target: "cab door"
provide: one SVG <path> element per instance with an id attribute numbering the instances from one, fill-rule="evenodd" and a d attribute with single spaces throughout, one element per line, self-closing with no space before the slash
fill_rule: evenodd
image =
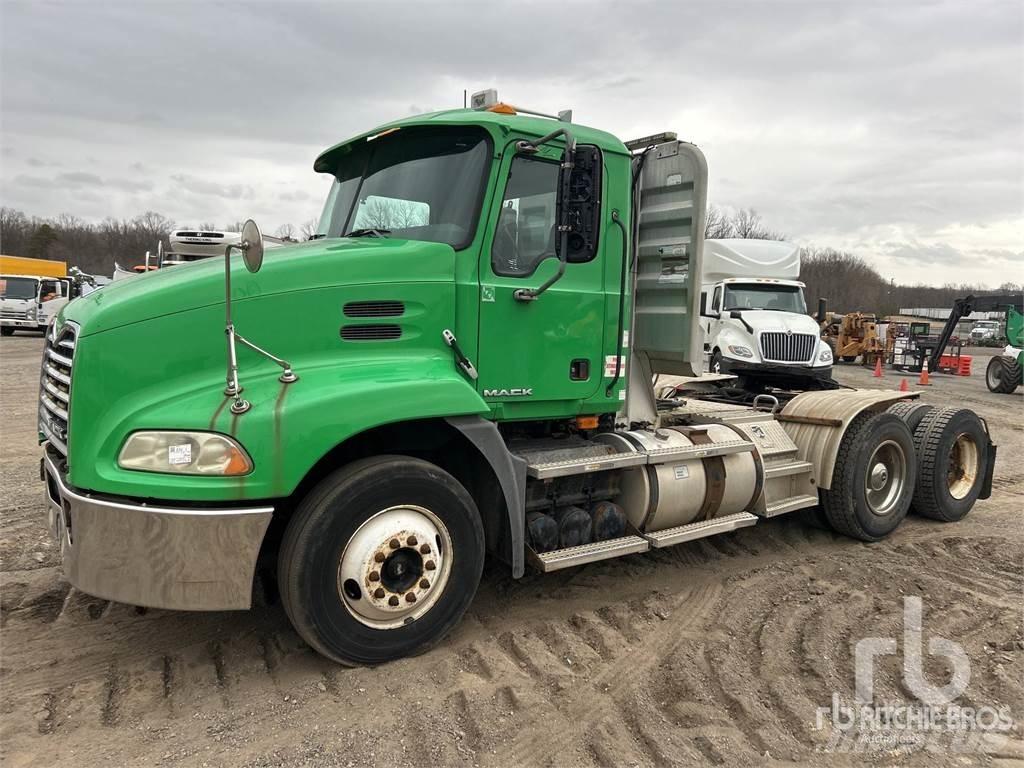
<path id="1" fill-rule="evenodd" d="M 479 268 L 480 279 L 479 390 L 498 416 L 525 418 L 576 414 L 580 402 L 593 395 L 602 381 L 605 302 L 603 273 L 596 243 L 590 254 L 577 254 L 566 264 L 564 276 L 532 301 L 517 300 L 514 294 L 519 289 L 538 288 L 558 271 L 556 209 L 561 146 L 543 146 L 533 154 L 517 153 L 511 144 L 501 167 L 498 202 L 491 214 Z M 592 192 L 600 197 L 600 184 Z"/>

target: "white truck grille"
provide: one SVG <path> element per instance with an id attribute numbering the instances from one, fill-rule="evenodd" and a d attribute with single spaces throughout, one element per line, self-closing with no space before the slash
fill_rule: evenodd
<path id="1" fill-rule="evenodd" d="M 66 323 L 58 332 L 53 326 L 47 334 L 47 341 L 42 360 L 38 417 L 40 431 L 53 446 L 66 456 L 69 428 L 70 395 L 73 360 L 76 345 L 77 329 L 73 323 Z"/>
<path id="2" fill-rule="evenodd" d="M 4 309 L 0 311 L 0 318 L 19 320 L 28 320 L 29 316 L 29 310 L 18 310 Z"/>
<path id="3" fill-rule="evenodd" d="M 813 357 L 817 344 L 817 336 L 810 334 L 783 332 L 762 332 L 760 336 L 760 350 L 762 359 L 767 362 L 796 363 L 809 363 L 813 361 Z"/>

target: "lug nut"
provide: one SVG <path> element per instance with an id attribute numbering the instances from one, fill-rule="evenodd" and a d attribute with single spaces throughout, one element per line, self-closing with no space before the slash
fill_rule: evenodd
<path id="1" fill-rule="evenodd" d="M 380 576 L 379 572 L 375 571 L 374 571 L 369 574 L 369 580 L 373 582 L 379 581 L 380 580 Z"/>
<path id="2" fill-rule="evenodd" d="M 430 584 L 428 580 L 424 578 L 419 583 L 420 588 L 425 589 L 429 588 Z"/>
<path id="3" fill-rule="evenodd" d="M 374 597 L 379 599 L 385 597 L 385 591 L 382 587 L 378 587 L 374 593 Z"/>
<path id="4" fill-rule="evenodd" d="M 416 602 L 416 595 L 411 592 L 406 594 L 405 598 L 407 602 L 412 603 Z"/>
<path id="5" fill-rule="evenodd" d="M 392 549 L 397 549 L 400 547 L 400 543 L 398 539 L 394 538 L 390 540 L 389 545 Z"/>
<path id="6" fill-rule="evenodd" d="M 430 552 L 430 548 L 429 544 L 423 544 L 420 548 L 419 550 L 421 554 L 429 554 Z"/>
<path id="7" fill-rule="evenodd" d="M 385 555 L 381 552 L 377 552 L 374 557 L 375 562 L 379 563 L 383 563 L 386 559 Z"/>
<path id="8" fill-rule="evenodd" d="M 393 595 L 393 596 L 389 598 L 389 605 L 393 607 L 399 605 L 399 599 L 398 597 Z"/>
<path id="9" fill-rule="evenodd" d="M 407 539 L 407 545 L 410 546 L 416 546 L 418 542 L 417 538 L 413 535 L 410 535 Z"/>
<path id="10" fill-rule="evenodd" d="M 425 562 L 424 568 L 425 566 L 426 570 L 435 570 L 436 568 L 436 564 L 431 560 Z"/>

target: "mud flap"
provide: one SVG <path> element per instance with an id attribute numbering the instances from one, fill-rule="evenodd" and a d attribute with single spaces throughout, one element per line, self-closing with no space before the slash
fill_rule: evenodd
<path id="1" fill-rule="evenodd" d="M 988 447 L 988 455 L 983 483 L 978 499 L 987 499 L 991 497 L 995 462 L 997 450 L 997 446 L 989 440 Z"/>

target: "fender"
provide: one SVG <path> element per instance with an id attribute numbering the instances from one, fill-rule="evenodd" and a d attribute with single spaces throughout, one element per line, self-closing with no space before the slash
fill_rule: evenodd
<path id="1" fill-rule="evenodd" d="M 920 397 L 919 393 L 904 393 L 896 391 L 872 390 L 829 390 L 803 393 L 792 399 L 782 410 L 778 417 L 786 431 L 798 448 L 798 458 L 813 463 L 814 469 L 813 475 L 820 489 L 826 490 L 830 489 L 835 464 L 841 442 L 850 424 L 856 416 L 865 411 L 882 411 L 899 400 Z"/>
<path id="2" fill-rule="evenodd" d="M 291 385 L 278 382 L 277 371 L 245 376 L 245 396 L 252 404 L 252 409 L 240 417 L 229 413 L 230 399 L 222 394 L 223 381 L 189 384 L 186 392 L 166 382 L 121 401 L 116 417 L 101 431 L 107 436 L 95 454 L 96 461 L 74 465 L 72 480 L 76 487 L 113 494 L 172 500 L 217 501 L 267 499 L 289 496 L 312 467 L 332 449 L 350 437 L 384 424 L 424 418 L 489 414 L 489 407 L 456 369 L 451 354 L 440 353 L 392 358 L 376 358 L 325 363 L 299 369 L 299 380 Z M 131 430 L 162 428 L 210 430 L 234 436 L 251 456 L 255 469 L 248 475 L 237 478 L 183 476 L 123 470 L 115 463 L 122 441 Z M 201 424 L 194 416 L 184 420 L 183 414 L 202 414 Z M 161 400 L 152 401 L 157 392 Z"/>
<path id="3" fill-rule="evenodd" d="M 525 535 L 524 530 L 527 472 L 527 461 L 510 453 L 495 424 L 477 416 L 447 417 L 447 422 L 462 433 L 480 452 L 490 465 L 500 483 L 506 504 L 512 556 L 512 578 L 521 578 L 525 571 L 524 553 L 525 549 Z"/>

